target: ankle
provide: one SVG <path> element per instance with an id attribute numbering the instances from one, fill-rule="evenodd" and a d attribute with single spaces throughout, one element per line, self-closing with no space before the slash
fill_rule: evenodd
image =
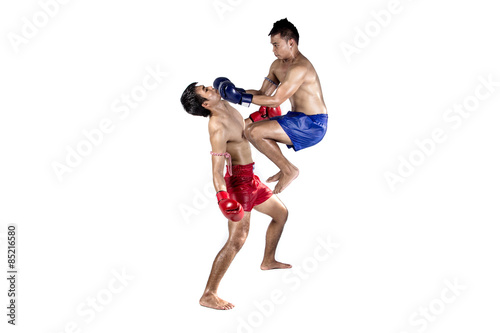
<path id="1" fill-rule="evenodd" d="M 209 290 L 205 290 L 202 296 L 202 297 L 215 296 L 217 295 L 217 292 L 215 291 Z"/>
<path id="2" fill-rule="evenodd" d="M 262 262 L 262 264 L 267 264 L 276 262 L 275 258 L 274 257 L 270 259 L 268 259 L 264 258 Z"/>

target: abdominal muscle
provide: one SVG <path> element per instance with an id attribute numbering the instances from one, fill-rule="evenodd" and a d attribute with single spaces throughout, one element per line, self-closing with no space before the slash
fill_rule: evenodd
<path id="1" fill-rule="evenodd" d="M 227 144 L 227 151 L 231 156 L 233 166 L 234 165 L 244 165 L 249 164 L 253 162 L 251 154 L 250 144 L 246 139 L 242 139 L 242 140 L 238 142 L 230 141 Z"/>

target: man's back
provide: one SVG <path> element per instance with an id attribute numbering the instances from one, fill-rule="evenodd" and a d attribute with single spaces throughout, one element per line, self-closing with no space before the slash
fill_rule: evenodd
<path id="1" fill-rule="evenodd" d="M 299 52 L 299 56 L 295 59 L 289 61 L 277 60 L 272 65 L 273 69 L 272 69 L 278 80 L 282 83 L 288 80 L 301 79 L 302 83 L 295 92 L 289 99 L 291 104 L 291 110 L 293 111 L 302 112 L 309 115 L 327 113 L 326 105 L 325 105 L 319 78 L 311 62 Z M 292 70 L 294 74 L 290 74 Z"/>

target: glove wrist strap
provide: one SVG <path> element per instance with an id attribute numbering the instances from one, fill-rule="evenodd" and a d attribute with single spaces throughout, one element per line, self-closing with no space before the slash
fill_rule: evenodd
<path id="1" fill-rule="evenodd" d="M 224 199 L 228 199 L 229 197 L 229 195 L 227 191 L 218 191 L 216 194 L 217 199 L 218 203 L 222 200 Z"/>

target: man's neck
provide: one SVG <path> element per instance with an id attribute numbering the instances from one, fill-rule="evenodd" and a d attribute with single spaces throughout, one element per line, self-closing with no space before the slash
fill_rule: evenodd
<path id="1" fill-rule="evenodd" d="M 298 49 L 294 49 L 296 50 L 293 50 L 291 56 L 289 58 L 283 59 L 282 58 L 283 63 L 292 63 L 298 59 L 301 55 L 300 51 Z"/>
<path id="2" fill-rule="evenodd" d="M 228 109 L 225 103 L 221 100 L 220 102 L 210 108 L 210 112 L 211 111 L 213 115 L 219 115 L 226 114 L 228 113 Z"/>

